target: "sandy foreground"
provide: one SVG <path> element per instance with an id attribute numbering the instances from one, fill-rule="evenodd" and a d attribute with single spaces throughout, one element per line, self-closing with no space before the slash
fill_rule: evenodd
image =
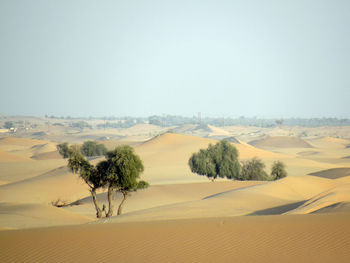
<path id="1" fill-rule="evenodd" d="M 67 161 L 60 157 L 56 149 L 56 143 L 49 140 L 10 137 L 0 138 L 0 262 L 350 262 L 350 140 L 326 136 L 305 138 L 286 136 L 292 129 L 284 131 L 278 128 L 271 130 L 266 138 L 259 135 L 253 140 L 242 140 L 254 132 L 253 128 L 233 127 L 224 129 L 210 126 L 204 129 L 191 128 L 185 132 L 207 134 L 208 138 L 184 134 L 166 133 L 147 140 L 140 138 L 162 129 L 145 125 L 118 132 L 124 139 L 105 141 L 108 148 L 129 141 L 143 160 L 146 169 L 141 178 L 152 184 L 149 188 L 132 194 L 127 202 L 122 216 L 114 216 L 108 219 L 96 220 L 94 208 L 86 185 L 66 168 Z M 237 139 L 231 138 L 240 155 L 241 161 L 257 156 L 265 163 L 268 172 L 273 161 L 280 160 L 286 164 L 289 177 L 271 182 L 246 182 L 227 180 L 218 180 L 213 183 L 204 177 L 193 174 L 186 165 L 191 154 L 216 142 L 215 138 L 243 134 Z M 71 141 L 76 141 L 80 138 L 95 138 L 104 135 L 99 131 L 94 131 L 90 134 L 74 134 Z M 56 201 L 79 204 L 58 208 L 51 204 Z M 106 204 L 106 193 L 102 191 L 98 194 L 98 202 Z M 68 134 L 63 135 L 57 132 L 51 138 L 70 138 Z M 117 193 L 115 197 L 116 205 L 120 202 L 121 196 Z"/>
<path id="2" fill-rule="evenodd" d="M 133 223 L 92 224 L 86 225 L 20 230 L 0 232 L 0 238 L 1 251 L 0 262 L 348 262 L 350 255 L 350 214 L 318 214 L 311 215 L 269 216 L 231 217 Z"/>

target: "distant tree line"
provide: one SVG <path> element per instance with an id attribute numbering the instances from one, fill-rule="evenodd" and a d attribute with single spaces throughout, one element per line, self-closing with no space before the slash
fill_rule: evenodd
<path id="1" fill-rule="evenodd" d="M 206 125 L 208 124 L 219 127 L 226 126 L 234 126 L 238 125 L 259 127 L 266 128 L 283 125 L 290 126 L 312 127 L 329 126 L 350 126 L 350 119 L 344 118 L 284 118 L 286 119 L 278 118 L 267 118 L 247 117 L 243 116 L 232 118 L 234 117 L 200 117 L 198 116 L 186 117 L 178 115 L 167 115 L 154 115 L 147 117 L 138 117 L 124 116 L 118 117 L 114 116 L 102 117 L 73 117 L 69 116 L 63 117 L 59 117 L 52 115 L 45 115 L 46 118 L 55 119 L 63 119 L 72 121 L 68 125 L 73 128 L 81 129 L 88 128 L 93 128 L 91 123 L 87 121 L 98 120 L 104 120 L 104 123 L 98 123 L 95 127 L 100 129 L 113 128 L 128 128 L 138 124 L 143 124 L 147 123 L 164 127 L 180 126 L 188 124 L 199 125 Z"/>
<path id="2" fill-rule="evenodd" d="M 206 176 L 213 181 L 217 178 L 224 178 L 238 180 L 259 180 L 266 181 L 277 180 L 287 176 L 287 173 L 285 169 L 285 165 L 279 161 L 275 161 L 272 166 L 270 176 L 265 171 L 265 165 L 260 159 L 256 158 L 240 163 L 239 161 L 237 149 L 231 143 L 226 140 L 223 140 L 214 145 L 210 144 L 207 149 L 201 149 L 198 153 L 193 153 L 188 162 L 189 165 L 192 172 L 201 175 Z"/>

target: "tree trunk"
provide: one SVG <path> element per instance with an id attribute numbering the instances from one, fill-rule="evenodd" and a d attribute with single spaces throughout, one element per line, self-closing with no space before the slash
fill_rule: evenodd
<path id="1" fill-rule="evenodd" d="M 111 217 L 113 215 L 114 201 L 113 190 L 114 190 L 110 185 L 108 188 L 108 201 L 109 205 L 108 214 L 107 212 L 106 217 Z"/>
<path id="2" fill-rule="evenodd" d="M 97 218 L 101 218 L 102 216 L 102 212 L 99 206 L 97 201 L 96 190 L 97 189 L 93 188 L 90 191 L 92 196 L 94 205 L 95 205 L 96 213 Z"/>
<path id="3" fill-rule="evenodd" d="M 122 210 L 124 203 L 126 200 L 128 196 L 128 192 L 124 191 L 122 192 L 123 196 L 123 199 L 120 204 L 118 209 L 118 213 L 116 214 L 120 215 L 122 214 Z"/>

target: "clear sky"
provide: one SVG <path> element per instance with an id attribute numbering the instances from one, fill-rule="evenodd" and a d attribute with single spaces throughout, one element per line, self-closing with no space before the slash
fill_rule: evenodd
<path id="1" fill-rule="evenodd" d="M 146 116 L 154 114 L 172 114 L 190 116 L 202 111 L 202 116 L 314 117 L 350 117 L 350 1 L 330 0 L 250 1 L 196 0 L 98 1 L 0 0 L 0 115 L 39 115 L 52 114 L 60 116 Z"/>

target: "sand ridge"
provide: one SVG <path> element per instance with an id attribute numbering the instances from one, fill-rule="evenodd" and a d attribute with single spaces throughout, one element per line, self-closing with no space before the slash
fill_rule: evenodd
<path id="1" fill-rule="evenodd" d="M 297 137 L 285 136 L 269 136 L 267 137 L 262 139 L 250 141 L 249 144 L 259 148 L 275 147 L 278 148 L 310 148 L 312 147 L 309 143 L 304 140 Z"/>

